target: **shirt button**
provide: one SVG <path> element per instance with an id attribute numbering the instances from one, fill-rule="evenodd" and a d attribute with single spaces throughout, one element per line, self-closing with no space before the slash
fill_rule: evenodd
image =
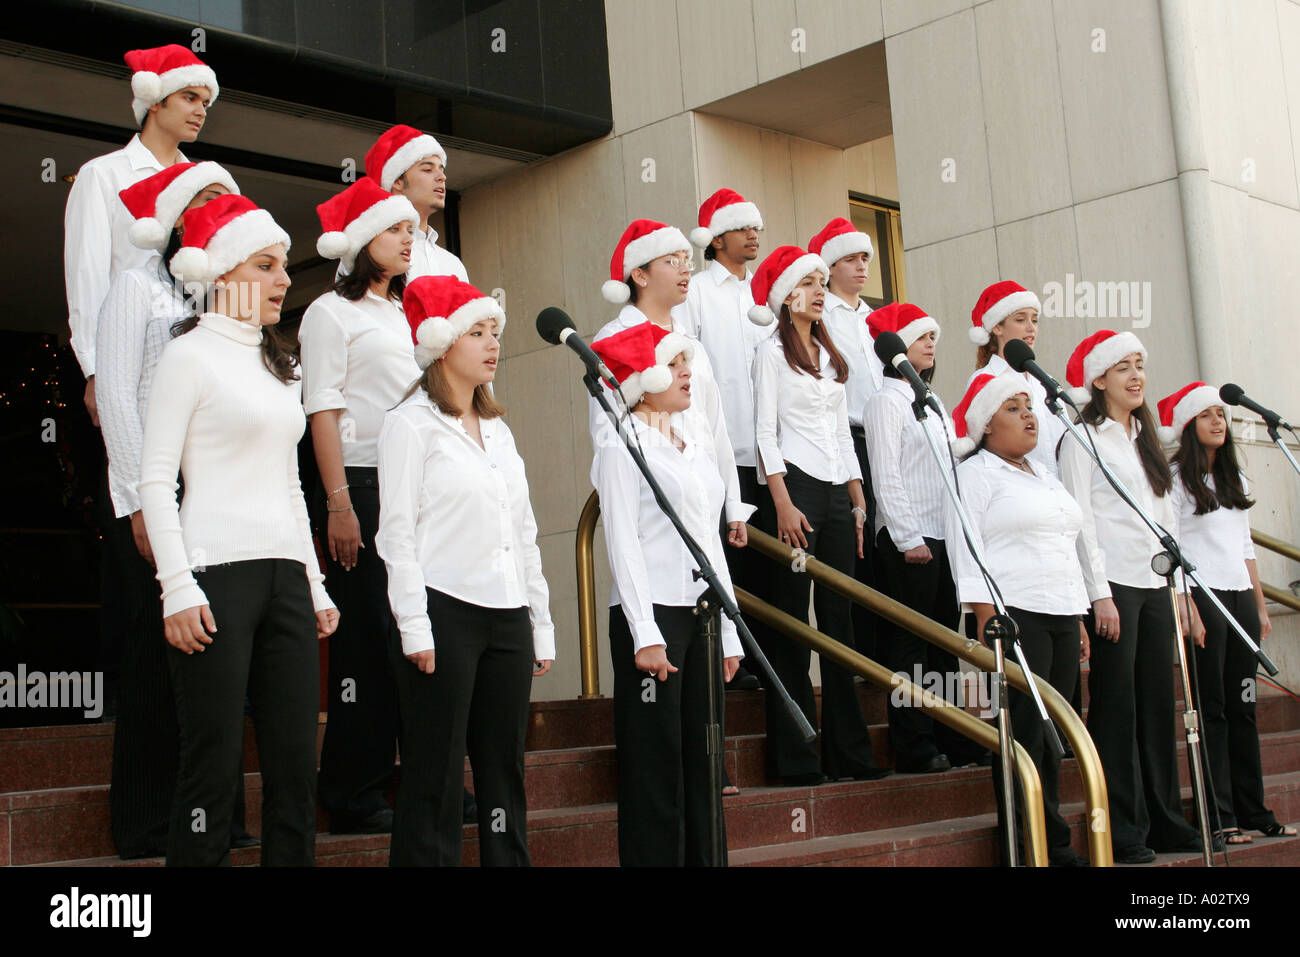
<path id="1" fill-rule="evenodd" d="M 503 547 L 503 551 L 508 552 L 511 550 L 511 546 L 508 544 L 504 546 Z"/>
<path id="2" fill-rule="evenodd" d="M 495 463 L 491 463 L 490 466 L 493 470 L 497 469 L 497 464 Z"/>

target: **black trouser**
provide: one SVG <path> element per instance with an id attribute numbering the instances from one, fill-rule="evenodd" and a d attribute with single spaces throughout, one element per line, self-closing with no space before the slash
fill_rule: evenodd
<path id="1" fill-rule="evenodd" d="M 481 866 L 528 866 L 524 756 L 534 656 L 528 608 L 502 609 L 480 607 L 427 588 L 428 612 L 436 645 L 435 672 L 426 675 L 404 656 L 396 629 L 390 647 L 401 715 L 401 769 L 390 855 L 392 866 L 460 866 L 462 849 L 464 759 L 468 750 L 479 811 L 478 829 Z"/>
<path id="2" fill-rule="evenodd" d="M 767 727 L 767 763 L 769 775 L 782 778 L 815 773 L 820 769 L 831 779 L 860 774 L 875 768 L 870 738 L 851 673 L 824 658 L 820 661 L 822 697 L 821 760 L 814 745 L 806 742 L 774 693 L 765 696 Z M 806 533 L 807 551 L 834 569 L 852 575 L 856 553 L 856 539 L 847 484 L 836 485 L 810 477 L 792 463 L 786 463 L 785 486 L 795 507 L 803 512 L 814 531 Z M 813 726 L 817 726 L 816 704 L 809 671 L 811 652 L 805 645 L 768 631 L 763 648 L 775 672 Z M 819 631 L 853 648 L 851 601 L 820 585 L 814 585 L 811 595 Z M 806 574 L 773 563 L 770 574 L 770 603 L 796 618 L 807 623 L 810 581 Z M 769 504 L 761 528 L 777 536 L 775 505 Z"/>
<path id="3" fill-rule="evenodd" d="M 931 561 L 924 564 L 907 564 L 885 528 L 878 533 L 876 545 L 884 572 L 888 594 L 901 603 L 950 629 L 956 629 L 960 614 L 944 541 L 930 538 L 923 539 L 933 555 Z M 941 723 L 935 722 L 923 708 L 894 702 L 891 697 L 889 716 L 891 740 L 899 771 L 920 770 L 940 753 L 945 753 L 955 767 L 980 759 L 986 752 L 983 748 Z M 927 675 L 946 676 L 960 672 L 955 656 L 903 628 L 891 625 L 883 628 L 887 652 L 885 665 L 915 683 L 919 670 L 924 685 Z M 942 685 L 948 687 L 948 679 L 944 678 Z"/>
<path id="4" fill-rule="evenodd" d="M 1219 818 L 1217 824 L 1211 812 L 1211 826 L 1216 829 L 1240 826 L 1245 829 L 1262 829 L 1277 823 L 1273 813 L 1264 806 L 1264 787 L 1256 715 L 1256 659 L 1199 587 L 1192 592 L 1206 630 L 1205 647 L 1195 649 L 1199 684 L 1201 721 Z M 1226 591 L 1215 589 L 1214 594 L 1257 645 L 1260 640 L 1261 628 L 1253 590 Z"/>
<path id="5" fill-rule="evenodd" d="M 609 631 L 614 682 L 614 707 L 618 776 L 618 826 L 619 858 L 621 866 L 707 866 L 710 862 L 709 810 L 711 802 L 721 799 L 709 791 L 706 725 L 709 721 L 706 645 L 693 607 L 654 606 L 654 618 L 665 641 L 667 658 L 677 669 L 662 682 L 636 667 L 633 639 L 622 607 L 611 606 Z"/>
<path id="6" fill-rule="evenodd" d="M 1175 629 L 1169 593 L 1166 588 L 1137 588 L 1111 582 L 1110 587 L 1120 620 L 1120 638 L 1115 642 L 1096 636 L 1093 615 L 1086 617 L 1090 638 L 1089 708 L 1087 724 L 1105 772 L 1109 797 L 1112 844 L 1117 848 L 1145 844 L 1159 851 L 1186 845 L 1197 836 L 1183 815 L 1179 786 L 1176 745 L 1173 650 Z"/>
<path id="7" fill-rule="evenodd" d="M 319 663 L 315 617 L 304 564 L 288 559 L 258 559 L 213 566 L 194 574 L 207 599 L 217 631 L 203 651 L 188 655 L 169 645 L 168 656 L 180 730 L 180 760 L 168 839 L 168 865 L 209 866 L 228 863 L 229 838 L 234 799 L 229 782 L 239 773 L 242 756 L 245 693 L 251 697 L 263 790 L 261 859 L 263 866 L 310 866 L 314 863 L 316 734 L 318 721 Z"/>
<path id="8" fill-rule="evenodd" d="M 1021 647 L 1032 674 L 1044 679 L 1067 700 L 1072 696 L 1079 664 L 1080 644 L 1079 616 L 1043 614 L 1008 607 L 1008 613 L 1017 622 Z M 1047 734 L 1033 697 L 1014 688 L 1009 695 L 1011 728 L 1015 741 L 1024 747 L 1039 772 L 1044 805 L 1047 845 L 1050 850 L 1070 848 L 1071 832 L 1059 811 L 1059 774 L 1060 760 L 1047 742 Z M 994 760 L 993 777 L 998 806 L 1000 834 L 1006 825 L 1001 782 L 1001 762 Z M 1018 776 L 1016 782 L 1017 840 L 1023 845 L 1024 799 Z M 999 845 L 1005 854 L 1005 836 Z"/>
<path id="9" fill-rule="evenodd" d="M 854 576 L 858 582 L 869 587 L 878 588 L 876 546 L 870 531 L 874 526 L 876 506 L 864 431 L 861 427 L 853 426 L 851 430 L 855 452 L 862 476 L 867 515 L 864 538 L 864 557 L 855 559 Z M 852 616 L 855 646 L 858 653 L 880 662 L 883 652 L 879 646 L 878 618 L 875 614 L 857 603 L 852 603 Z"/>
<path id="10" fill-rule="evenodd" d="M 373 544 L 379 520 L 379 492 L 376 468 L 346 468 L 346 475 L 363 547 L 358 550 L 356 565 L 349 571 L 326 556 L 325 570 L 327 590 L 341 613 L 338 628 L 329 639 L 328 718 L 320 757 L 319 802 L 332 815 L 360 818 L 387 807 L 384 794 L 392 785 L 399 717 L 389 644 L 396 630 L 388 599 L 386 566 Z"/>

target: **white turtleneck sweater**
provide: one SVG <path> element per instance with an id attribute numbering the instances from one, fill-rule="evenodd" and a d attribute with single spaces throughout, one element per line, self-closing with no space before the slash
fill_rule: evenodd
<path id="1" fill-rule="evenodd" d="M 314 549 L 298 471 L 296 446 L 305 429 L 300 380 L 284 384 L 267 369 L 262 358 L 260 326 L 207 312 L 194 330 L 168 343 L 158 364 L 145 422 L 138 494 L 161 585 L 165 617 L 208 602 L 192 573 L 208 566 L 259 559 L 284 558 L 304 563 L 316 611 L 334 607 L 326 592 Z M 178 510 L 176 498 L 178 468 L 185 484 L 184 500 Z"/>

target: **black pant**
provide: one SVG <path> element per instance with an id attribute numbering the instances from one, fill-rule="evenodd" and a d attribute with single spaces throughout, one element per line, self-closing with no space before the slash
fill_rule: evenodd
<path id="1" fill-rule="evenodd" d="M 665 641 L 667 658 L 678 670 L 661 682 L 636 667 L 633 639 L 622 607 L 617 605 L 610 608 L 611 659 L 614 675 L 614 708 L 618 774 L 618 826 L 619 858 L 621 866 L 706 866 L 710 863 L 709 804 L 722 798 L 709 790 L 706 726 L 709 720 L 706 644 L 693 608 L 654 605 L 655 620 Z"/>
<path id="2" fill-rule="evenodd" d="M 815 746 L 804 741 L 776 695 L 766 695 L 768 775 L 780 778 L 816 773 L 819 769 L 832 779 L 860 774 L 875 768 L 870 738 L 851 673 L 822 657 L 822 726 L 820 763 Z M 806 533 L 809 552 L 834 569 L 852 576 L 856 551 L 856 539 L 847 484 L 836 485 L 812 478 L 791 463 L 786 463 L 785 486 L 795 507 L 803 513 L 814 530 Z M 772 605 L 807 623 L 810 586 L 818 630 L 853 649 L 854 645 L 851 601 L 820 585 L 812 586 L 807 575 L 773 563 L 769 585 Z M 813 726 L 817 726 L 816 704 L 809 672 L 811 649 L 792 640 L 770 632 L 765 634 L 764 650 L 778 676 Z M 772 535 L 777 535 L 775 506 L 769 505 L 761 526 Z"/>
<path id="3" fill-rule="evenodd" d="M 392 785 L 399 717 L 389 644 L 396 630 L 388 599 L 386 566 L 373 544 L 379 520 L 379 493 L 376 469 L 350 468 L 346 470 L 352 505 L 360 527 L 362 544 L 355 565 L 349 572 L 327 556 L 325 562 L 326 587 L 341 613 L 338 628 L 329 639 L 328 716 L 320 760 L 319 803 L 334 816 L 363 817 L 387 807 L 384 794 Z"/>
<path id="4" fill-rule="evenodd" d="M 885 528 L 878 533 L 876 545 L 885 574 L 886 592 L 897 601 L 950 629 L 956 629 L 960 614 L 944 541 L 925 537 L 933 559 L 926 564 L 907 564 Z M 919 770 L 941 753 L 945 753 L 955 767 L 980 759 L 986 753 L 984 749 L 945 725 L 934 721 L 922 708 L 894 702 L 891 697 L 889 716 L 891 740 L 899 771 Z M 959 672 L 955 655 L 900 627 L 885 626 L 886 666 L 916 683 L 918 671 L 925 684 L 927 675 L 945 676 Z"/>
<path id="5" fill-rule="evenodd" d="M 168 839 L 168 865 L 210 866 L 228 863 L 229 836 L 234 799 L 229 783 L 239 773 L 242 757 L 245 692 L 251 697 L 263 788 L 262 866 L 310 866 L 314 863 L 316 733 L 318 721 L 319 665 L 315 615 L 303 563 L 286 559 L 258 559 L 215 566 L 195 572 L 196 581 L 207 597 L 217 631 L 203 651 L 188 655 L 169 645 L 168 656 L 180 730 L 180 760 Z"/>
<path id="6" fill-rule="evenodd" d="M 864 539 L 864 557 L 855 559 L 854 576 L 858 582 L 869 587 L 878 588 L 877 558 L 875 543 L 870 531 L 874 526 L 876 506 L 864 433 L 861 427 L 851 427 L 856 456 L 862 475 L 867 516 Z M 853 602 L 852 607 L 853 632 L 856 650 L 865 656 L 879 661 L 884 653 L 879 646 L 879 618 L 863 606 Z"/>
<path id="7" fill-rule="evenodd" d="M 1267 828 L 1276 823 L 1275 815 L 1264 806 L 1264 789 L 1256 715 L 1256 659 L 1200 589 L 1194 589 L 1193 596 L 1206 629 L 1205 647 L 1195 649 L 1199 683 L 1201 723 L 1208 757 L 1207 766 L 1214 786 L 1219 822 L 1211 812 L 1211 826 L 1216 829 L 1240 826 L 1247 830 Z M 1247 633 L 1258 645 L 1261 629 L 1253 590 L 1225 591 L 1217 589 L 1213 592 Z"/>
<path id="8" fill-rule="evenodd" d="M 1032 674 L 1044 679 L 1067 700 L 1072 696 L 1079 664 L 1080 644 L 1079 616 L 1042 614 L 1009 607 L 1008 612 L 1018 625 L 1021 646 Z M 1042 787 L 1047 843 L 1050 850 L 1070 848 L 1071 831 L 1059 812 L 1059 774 L 1060 760 L 1048 745 L 1045 727 L 1032 697 L 1021 691 L 1012 689 L 1009 696 L 1011 728 L 1015 741 L 1025 748 L 1038 770 Z M 1006 826 L 1001 783 L 1001 763 L 995 760 L 993 767 L 995 791 L 998 804 L 1000 830 Z M 1016 798 L 1018 821 L 1024 822 L 1024 797 L 1017 777 Z M 1023 841 L 1019 832 L 1016 840 Z"/>
<path id="9" fill-rule="evenodd" d="M 481 866 L 528 866 L 524 754 L 533 664 L 532 630 L 527 608 L 504 609 L 484 608 L 428 588 L 428 612 L 436 645 L 435 672 L 426 675 L 404 657 L 397 631 L 389 644 L 401 716 L 401 769 L 390 855 L 392 866 L 460 866 L 462 848 L 464 759 L 468 750 L 479 811 L 478 826 Z"/>
<path id="10" fill-rule="evenodd" d="M 1173 659 L 1174 623 L 1168 589 L 1131 587 L 1111 582 L 1110 587 L 1120 620 L 1120 638 L 1114 642 L 1097 636 L 1091 614 L 1086 620 L 1090 635 L 1089 711 L 1087 723 L 1105 772 L 1109 797 L 1112 844 L 1117 848 L 1145 844 L 1157 850 L 1174 849 L 1196 839 L 1196 833 L 1183 816 L 1177 765 Z"/>

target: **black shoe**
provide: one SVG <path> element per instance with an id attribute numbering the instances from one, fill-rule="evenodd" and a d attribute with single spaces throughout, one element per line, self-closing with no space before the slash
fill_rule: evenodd
<path id="1" fill-rule="evenodd" d="M 230 846 L 231 850 L 245 848 L 256 847 L 262 845 L 260 839 L 246 832 L 239 835 L 232 835 Z"/>
<path id="2" fill-rule="evenodd" d="M 912 766 L 899 763 L 898 768 L 899 773 L 931 773 L 944 772 L 953 768 L 945 754 L 940 753 L 919 765 Z"/>
<path id="3" fill-rule="evenodd" d="M 330 833 L 335 834 L 373 834 L 392 833 L 394 814 L 392 808 L 384 807 L 365 815 L 357 815 L 345 813 L 330 813 Z"/>
<path id="4" fill-rule="evenodd" d="M 1115 850 L 1113 856 L 1115 864 L 1144 864 L 1153 862 L 1156 858 L 1156 853 L 1148 847 L 1142 844 L 1133 844 Z"/>
<path id="5" fill-rule="evenodd" d="M 1155 842 L 1151 842 L 1151 846 L 1156 850 L 1161 852 L 1184 853 L 1194 852 L 1199 853 L 1203 851 L 1203 843 L 1199 835 L 1193 834 L 1169 844 L 1162 844 Z"/>
<path id="6" fill-rule="evenodd" d="M 478 820 L 478 811 L 476 801 L 474 794 L 466 789 L 464 789 L 463 796 L 463 823 L 468 824 L 475 824 Z"/>
<path id="7" fill-rule="evenodd" d="M 1049 867 L 1089 867 L 1090 863 L 1087 859 L 1079 855 L 1071 848 L 1065 848 L 1053 849 L 1049 851 Z"/>
<path id="8" fill-rule="evenodd" d="M 751 691 L 760 689 L 760 683 L 758 677 L 739 665 L 732 679 L 726 686 L 727 691 Z"/>
<path id="9" fill-rule="evenodd" d="M 872 781 L 882 779 L 894 773 L 890 768 L 875 767 L 859 772 L 853 775 L 853 780 L 860 781 Z"/>
<path id="10" fill-rule="evenodd" d="M 811 787 L 826 783 L 827 779 L 825 775 L 818 771 L 802 774 L 786 776 L 780 779 L 781 786 L 786 787 Z"/>

